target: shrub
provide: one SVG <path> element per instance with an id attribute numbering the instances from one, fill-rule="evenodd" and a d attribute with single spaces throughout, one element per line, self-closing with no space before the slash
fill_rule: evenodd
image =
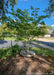
<path id="1" fill-rule="evenodd" d="M 20 48 L 17 44 L 9 48 L 4 48 L 0 49 L 0 58 L 6 59 L 8 57 L 12 57 L 16 55 L 16 53 L 20 53 L 20 51 L 24 48 Z"/>

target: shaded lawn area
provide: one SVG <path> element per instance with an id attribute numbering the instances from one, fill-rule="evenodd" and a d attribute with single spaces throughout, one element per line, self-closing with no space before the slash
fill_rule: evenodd
<path id="1" fill-rule="evenodd" d="M 19 53 L 19 50 L 23 48 L 19 48 L 19 46 L 18 45 L 14 45 L 14 47 L 13 45 L 11 49 L 11 47 L 7 48 L 1 48 L 0 51 L 0 58 L 6 59 L 8 57 L 12 57 L 16 55 L 16 53 Z"/>
<path id="2" fill-rule="evenodd" d="M 11 47 L 13 48 L 4 48 L 0 49 L 0 74 L 3 75 L 28 75 L 26 74 L 30 75 L 34 74 L 32 75 L 37 75 L 39 72 L 41 74 L 48 73 L 48 75 L 50 75 L 50 73 L 53 75 L 54 73 L 54 58 L 53 60 L 54 56 L 54 51 L 44 48 L 37 48 L 33 47 L 35 48 L 30 48 L 30 49 L 35 51 L 36 55 L 34 56 L 36 57 L 30 58 L 23 57 L 19 55 L 19 52 L 25 48 L 21 48 L 17 45 L 13 46 Z"/>
<path id="3" fill-rule="evenodd" d="M 43 56 L 48 56 L 49 55 L 53 57 L 54 57 L 54 51 L 51 50 L 46 48 L 42 48 L 32 47 L 34 48 L 30 48 L 34 51 L 35 51 L 36 54 L 39 54 Z"/>
<path id="4" fill-rule="evenodd" d="M 24 50 L 24 47 L 20 47 L 16 44 L 17 45 L 12 46 L 12 49 L 11 47 L 9 48 L 1 48 L 0 51 L 0 58 L 6 59 L 8 57 L 12 57 L 16 55 L 16 53 L 20 53 L 21 50 Z M 46 48 L 42 48 L 32 47 L 29 49 L 32 50 L 37 54 L 41 55 L 42 56 L 49 56 L 54 57 L 54 51 L 51 50 Z"/>
<path id="5" fill-rule="evenodd" d="M 34 47 L 30 49 L 32 50 L 37 54 L 43 56 L 50 61 L 54 63 L 54 51 L 51 50 L 46 48 L 38 48 Z"/>

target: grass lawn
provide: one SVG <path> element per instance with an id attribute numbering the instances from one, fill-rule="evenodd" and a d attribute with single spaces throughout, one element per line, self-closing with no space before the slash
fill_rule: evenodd
<path id="1" fill-rule="evenodd" d="M 12 56 L 16 55 L 17 52 L 18 54 L 20 49 L 18 45 L 14 45 L 16 46 L 12 46 L 12 49 L 11 47 L 9 48 L 1 48 L 0 51 L 0 58 L 6 59 L 8 57 L 14 57 Z"/>
<path id="2" fill-rule="evenodd" d="M 16 39 L 16 37 L 5 37 L 4 40 L 11 40 L 15 41 Z"/>
<path id="3" fill-rule="evenodd" d="M 20 37 L 4 37 L 4 38 L 4 40 L 14 40 L 12 41 L 24 40 L 26 38 Z M 2 38 L 3 38 L 3 37 L 1 37 Z M 3 40 L 1 39 L 0 40 Z"/>
<path id="4" fill-rule="evenodd" d="M 17 45 L 14 46 L 11 47 L 13 48 L 1 48 L 0 51 L 0 58 L 6 59 L 8 57 L 13 57 L 14 56 L 22 50 L 25 48 L 21 48 Z M 40 48 L 34 47 L 29 49 L 33 50 L 36 54 L 38 54 L 42 56 L 48 56 L 48 55 L 52 57 L 54 57 L 54 51 L 44 48 Z"/>
<path id="5" fill-rule="evenodd" d="M 43 56 L 48 56 L 49 55 L 53 57 L 54 57 L 54 51 L 51 50 L 46 48 L 42 48 L 32 47 L 34 48 L 30 48 L 34 51 L 35 51 L 36 54 L 39 54 Z"/>

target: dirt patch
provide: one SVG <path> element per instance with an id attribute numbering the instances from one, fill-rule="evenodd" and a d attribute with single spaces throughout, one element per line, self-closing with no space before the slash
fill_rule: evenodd
<path id="1" fill-rule="evenodd" d="M 15 55 L 17 56 L 13 58 L 8 58 L 5 60 L 0 59 L 0 74 L 3 75 L 39 75 L 37 74 L 41 75 L 45 73 L 49 73 L 50 74 L 51 73 L 53 75 L 54 73 L 54 68 L 52 66 L 52 62 L 51 62 L 44 57 L 43 57 L 39 55 L 37 55 L 33 58 L 28 58 Z M 54 65 L 54 64 L 53 63 L 53 65 Z"/>

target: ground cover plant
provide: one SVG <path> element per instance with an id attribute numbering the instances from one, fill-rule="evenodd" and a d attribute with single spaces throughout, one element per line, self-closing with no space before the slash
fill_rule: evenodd
<path id="1" fill-rule="evenodd" d="M 0 51 L 0 58 L 7 59 L 5 58 L 10 57 L 16 55 L 18 53 L 19 54 L 21 50 L 24 50 L 24 47 L 20 48 L 17 44 L 9 48 L 1 48 Z M 46 48 L 38 48 L 34 47 L 29 49 L 35 51 L 35 53 L 40 55 L 43 56 L 49 56 L 54 57 L 54 51 L 51 50 Z"/>

